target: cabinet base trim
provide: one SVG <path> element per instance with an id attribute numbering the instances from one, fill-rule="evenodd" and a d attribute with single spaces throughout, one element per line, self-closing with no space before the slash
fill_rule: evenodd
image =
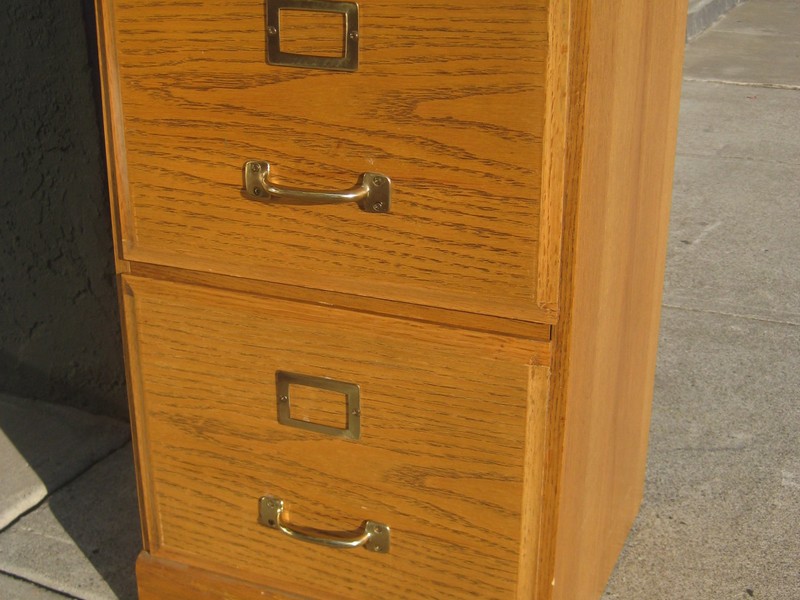
<path id="1" fill-rule="evenodd" d="M 141 552 L 137 560 L 136 566 L 139 600 L 221 600 L 295 600 L 306 599 L 306 597 L 287 593 L 170 560 L 155 558 L 146 552 Z"/>

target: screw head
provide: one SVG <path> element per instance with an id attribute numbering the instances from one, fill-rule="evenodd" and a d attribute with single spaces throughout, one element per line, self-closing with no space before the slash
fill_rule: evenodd
<path id="1" fill-rule="evenodd" d="M 375 176 L 377 177 L 373 177 L 372 182 L 376 187 L 380 187 L 386 183 L 386 178 L 385 178 L 381 176 Z"/>
<path id="2" fill-rule="evenodd" d="M 379 526 L 375 526 L 373 529 L 373 532 L 377 534 L 378 534 L 382 533 L 383 529 Z"/>
<path id="3" fill-rule="evenodd" d="M 255 173 L 259 172 L 261 169 L 261 165 L 258 163 L 252 163 L 251 166 L 251 171 Z"/>
<path id="4" fill-rule="evenodd" d="M 259 196 L 263 193 L 262 192 L 260 188 L 255 188 L 252 190 L 252 194 L 255 196 Z"/>
<path id="5" fill-rule="evenodd" d="M 382 211 L 384 207 L 384 203 L 382 202 L 376 202 L 376 203 L 372 205 L 372 208 L 373 212 L 380 212 Z"/>
<path id="6" fill-rule="evenodd" d="M 289 400 L 288 396 L 284 395 L 279 396 L 279 400 L 281 403 L 285 403 L 289 401 Z"/>
<path id="7" fill-rule="evenodd" d="M 277 27 L 273 26 L 269 26 L 267 29 L 268 34 L 272 36 L 276 35 L 278 32 Z"/>
<path id="8" fill-rule="evenodd" d="M 354 30 L 349 33 L 349 38 L 353 40 L 357 40 L 359 37 L 359 32 L 356 30 Z"/>

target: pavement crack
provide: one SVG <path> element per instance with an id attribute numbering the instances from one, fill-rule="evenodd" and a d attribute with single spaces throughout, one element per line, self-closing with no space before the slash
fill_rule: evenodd
<path id="1" fill-rule="evenodd" d="M 716 229 L 721 225 L 722 225 L 722 221 L 716 221 L 715 223 L 705 226 L 700 233 L 692 240 L 685 241 L 688 246 L 693 246 L 700 243 L 706 236 Z"/>
<path id="2" fill-rule="evenodd" d="M 684 76 L 684 81 L 693 82 L 710 83 L 714 83 L 746 87 L 752 87 L 774 89 L 791 90 L 800 91 L 800 85 L 771 83 L 745 82 L 735 81 L 720 79 L 711 79 L 688 77 Z"/>
<path id="3" fill-rule="evenodd" d="M 80 598 L 66 593 L 60 590 L 49 587 L 38 582 L 19 575 L 15 573 L 9 572 L 3 569 L 0 569 L 0 575 L 1 575 L 20 581 L 34 586 L 70 600 L 81 600 Z"/>
<path id="4" fill-rule="evenodd" d="M 769 323 L 793 326 L 796 327 L 800 326 L 800 322 L 790 321 L 753 315 L 747 315 L 719 310 L 695 308 L 683 306 L 673 305 L 662 303 L 663 308 L 699 313 L 712 314 Z"/>
<path id="5" fill-rule="evenodd" d="M 101 456 L 60 485 L 52 489 L 48 489 L 45 497 L 34 505 L 19 514 L 4 527 L 0 529 L 0 534 L 9 530 L 20 522 L 27 516 L 47 504 L 52 496 L 70 485 L 80 478 L 93 468 L 109 458 L 113 455 L 126 447 L 132 441 L 128 436 L 125 441 L 120 445 L 111 449 L 105 454 Z"/>
<path id="6" fill-rule="evenodd" d="M 683 152 L 677 151 L 676 156 L 684 158 L 695 158 L 715 160 L 719 159 L 723 160 L 740 161 L 745 161 L 759 163 L 767 163 L 780 165 L 793 166 L 800 165 L 799 161 L 790 161 L 768 158 L 768 159 L 750 156 L 700 153 L 694 152 Z"/>

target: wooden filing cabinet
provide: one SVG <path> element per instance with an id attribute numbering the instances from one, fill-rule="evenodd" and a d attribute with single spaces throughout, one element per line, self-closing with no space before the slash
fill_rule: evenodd
<path id="1" fill-rule="evenodd" d="M 680 82 L 686 4 L 675 0 L 512 0 L 494 4 L 470 0 L 328 2 L 314 0 L 96 0 L 110 181 L 144 545 L 136 567 L 141 599 L 360 598 L 598 598 L 641 500 L 654 370 Z"/>

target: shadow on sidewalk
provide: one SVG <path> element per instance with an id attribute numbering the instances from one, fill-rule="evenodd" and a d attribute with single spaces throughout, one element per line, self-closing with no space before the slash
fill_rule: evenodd
<path id="1" fill-rule="evenodd" d="M 141 546 L 133 462 L 127 422 L 91 415 L 66 407 L 0 395 L 0 460 L 8 469 L 2 479 L 3 522 L 11 521 L 0 533 L 0 570 L 85 600 L 104 599 L 136 600 L 134 563 Z M 9 357 L 0 353 L 0 366 Z"/>

